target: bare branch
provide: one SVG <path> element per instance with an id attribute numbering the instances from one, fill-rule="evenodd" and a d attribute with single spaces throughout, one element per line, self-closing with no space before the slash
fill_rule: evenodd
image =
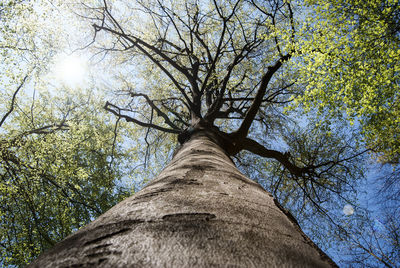
<path id="1" fill-rule="evenodd" d="M 112 104 L 108 102 L 107 101 L 104 107 L 106 111 L 108 111 L 119 117 L 123 118 L 128 122 L 132 122 L 139 125 L 139 126 L 153 128 L 164 132 L 176 134 L 179 134 L 181 131 L 177 129 L 172 129 L 166 128 L 150 123 L 146 123 L 136 119 L 127 115 L 121 114 L 122 109 L 117 106 Z"/>
<path id="2" fill-rule="evenodd" d="M 180 66 L 170 58 L 163 53 L 157 48 L 151 45 L 139 38 L 121 33 L 112 29 L 103 26 L 99 26 L 94 24 L 93 26 L 97 30 L 104 30 L 121 37 L 125 39 L 130 42 L 133 46 L 126 48 L 129 49 L 135 47 L 137 48 L 144 54 L 164 72 L 171 80 L 184 97 L 188 103 L 190 107 L 195 108 L 194 104 L 189 98 L 185 91 L 180 85 L 173 75 L 161 64 L 161 62 L 152 56 L 149 51 L 146 50 L 145 47 L 149 49 L 153 52 L 160 56 L 164 59 L 172 66 L 183 73 L 186 76 L 191 77 L 187 70 Z"/>
<path id="3" fill-rule="evenodd" d="M 162 117 L 167 125 L 174 129 L 179 129 L 169 118 L 165 113 L 161 111 L 147 95 L 142 93 L 130 93 L 131 97 L 141 96 L 141 97 L 145 98 L 146 102 L 149 104 L 152 109 L 156 111 L 157 115 Z"/>
<path id="4" fill-rule="evenodd" d="M 288 60 L 292 55 L 288 54 L 279 59 L 273 66 L 269 67 L 267 72 L 262 78 L 261 83 L 254 100 L 247 113 L 241 125 L 235 134 L 239 138 L 245 138 L 247 135 L 251 125 L 262 103 L 268 85 L 272 77 L 275 73 L 282 65 L 284 61 Z"/>
<path id="5" fill-rule="evenodd" d="M 241 142 L 241 147 L 242 145 L 243 149 L 251 152 L 260 156 L 268 158 L 272 158 L 278 161 L 284 166 L 293 174 L 298 175 L 296 176 L 301 176 L 303 172 L 303 169 L 298 167 L 295 165 L 289 160 L 290 154 L 286 153 L 282 153 L 278 151 L 265 148 L 265 147 L 254 140 L 253 140 L 249 138 L 244 138 Z"/>

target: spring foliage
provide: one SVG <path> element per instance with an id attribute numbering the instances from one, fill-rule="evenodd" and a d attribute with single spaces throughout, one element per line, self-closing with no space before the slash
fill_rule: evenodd
<path id="1" fill-rule="evenodd" d="M 304 83 L 306 89 L 302 95 L 295 100 L 298 105 L 302 105 L 307 111 L 316 106 L 320 111 L 328 111 L 332 117 L 346 118 L 351 124 L 355 123 L 361 126 L 364 138 L 368 145 L 375 153 L 380 161 L 398 163 L 400 155 L 400 29 L 400 9 L 398 1 L 393 0 L 383 1 L 378 0 L 360 1 L 336 0 L 317 1 L 309 0 L 305 2 L 311 9 L 305 18 L 305 23 L 301 25 L 296 47 L 299 81 Z"/>
<path id="2" fill-rule="evenodd" d="M 2 1 L 0 7 L 0 120 L 0 266 L 24 266 L 41 252 L 101 214 L 128 194 L 129 189 L 124 188 L 121 179 L 125 173 L 123 162 L 132 159 L 120 148 L 121 138 L 115 127 L 116 119 L 105 113 L 99 93 L 80 88 L 74 90 L 55 82 L 51 83 L 42 79 L 51 72 L 52 59 L 63 47 L 64 32 L 46 22 L 46 13 L 57 11 L 47 4 L 41 5 L 40 1 Z"/>

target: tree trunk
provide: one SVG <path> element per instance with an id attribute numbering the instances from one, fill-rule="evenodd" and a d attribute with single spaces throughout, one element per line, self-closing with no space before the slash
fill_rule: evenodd
<path id="1" fill-rule="evenodd" d="M 193 134 L 190 140 L 185 143 L 162 173 L 142 190 L 112 208 L 97 219 L 59 243 L 52 249 L 41 255 L 30 267 L 219 267 L 327 267 L 336 266 L 334 262 L 317 247 L 301 230 L 294 220 L 274 201 L 273 197 L 258 184 L 241 174 L 219 144 L 218 137 L 212 132 L 200 131 Z"/>

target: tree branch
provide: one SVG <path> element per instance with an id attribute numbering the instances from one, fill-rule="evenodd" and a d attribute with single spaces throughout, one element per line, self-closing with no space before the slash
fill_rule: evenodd
<path id="1" fill-rule="evenodd" d="M 28 77 L 28 75 L 26 75 L 23 79 L 22 81 L 15 91 L 12 98 L 11 102 L 11 106 L 9 110 L 7 112 L 3 117 L 1 121 L 0 122 L 0 127 L 1 127 L 7 118 L 12 112 L 14 109 L 16 98 L 17 95 L 21 88 L 22 88 Z"/>
<path id="2" fill-rule="evenodd" d="M 141 97 L 145 98 L 146 102 L 150 105 L 150 107 L 156 111 L 157 115 L 157 116 L 161 116 L 164 120 L 166 124 L 170 126 L 171 128 L 179 130 L 179 129 L 169 118 L 165 113 L 161 111 L 147 95 L 142 93 L 130 93 L 131 97 L 141 96 Z"/>
<path id="3" fill-rule="evenodd" d="M 254 99 L 241 125 L 237 131 L 235 132 L 235 136 L 240 139 L 245 138 L 247 135 L 250 127 L 263 101 L 263 98 L 266 92 L 267 87 L 273 75 L 282 65 L 284 61 L 288 60 L 292 55 L 288 54 L 279 59 L 272 67 L 268 67 L 267 73 L 262 77 L 260 86 Z"/>
<path id="4" fill-rule="evenodd" d="M 295 165 L 289 160 L 290 154 L 288 153 L 282 153 L 278 151 L 265 148 L 265 147 L 254 140 L 253 140 L 249 138 L 244 138 L 241 142 L 242 149 L 249 151 L 260 156 L 268 158 L 272 158 L 278 161 L 293 174 L 297 176 L 301 176 L 303 173 L 304 169 L 300 168 Z"/>
<path id="5" fill-rule="evenodd" d="M 130 42 L 132 46 L 137 48 L 144 54 L 164 72 L 168 76 L 184 97 L 190 107 L 195 110 L 195 106 L 186 93 L 184 89 L 180 86 L 178 81 L 174 77 L 160 62 L 160 61 L 154 58 L 144 47 L 148 48 L 151 51 L 162 57 L 165 60 L 171 65 L 179 71 L 180 71 L 187 77 L 191 77 L 187 70 L 180 66 L 170 58 L 163 53 L 157 48 L 149 44 L 141 39 L 134 36 L 130 36 L 112 29 L 94 24 L 93 26 L 97 31 L 102 30 L 107 31 L 118 36 L 123 38 Z"/>
<path id="6" fill-rule="evenodd" d="M 140 126 L 145 127 L 153 128 L 158 130 L 161 131 L 169 133 L 178 134 L 182 131 L 178 129 L 172 129 L 166 128 L 150 123 L 146 123 L 126 115 L 120 113 L 122 109 L 117 106 L 112 104 L 107 101 L 104 107 L 104 109 L 110 112 L 119 117 L 123 118 L 128 122 L 132 122 Z"/>

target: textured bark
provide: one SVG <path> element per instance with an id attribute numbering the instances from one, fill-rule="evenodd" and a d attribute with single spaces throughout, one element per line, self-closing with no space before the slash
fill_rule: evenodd
<path id="1" fill-rule="evenodd" d="M 41 255 L 30 267 L 198 267 L 330 267 L 335 265 L 300 229 L 296 222 L 274 201 L 273 197 L 259 185 L 241 174 L 221 147 L 217 136 L 211 132 L 198 131 L 187 141 L 160 175 L 141 191 L 120 203 L 94 221 L 59 243 L 52 249 Z"/>

